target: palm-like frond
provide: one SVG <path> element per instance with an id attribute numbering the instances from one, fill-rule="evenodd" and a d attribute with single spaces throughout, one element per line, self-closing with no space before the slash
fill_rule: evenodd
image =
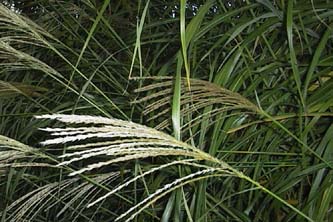
<path id="1" fill-rule="evenodd" d="M 185 126 L 198 124 L 198 120 L 202 119 L 205 115 L 211 118 L 224 112 L 236 110 L 241 110 L 249 113 L 256 114 L 260 113 L 260 109 L 254 104 L 240 94 L 206 81 L 194 79 L 190 80 L 191 88 L 187 86 L 185 78 L 182 79 L 181 97 L 181 117 L 183 118 L 190 114 L 193 114 L 193 118 L 192 123 L 183 124 Z M 159 129 L 163 129 L 169 126 L 170 122 L 169 118 L 171 111 L 171 104 L 173 93 L 172 87 L 173 83 L 173 79 L 162 78 L 161 82 L 144 86 L 136 90 L 137 93 L 145 92 L 145 93 L 149 92 L 150 94 L 138 100 L 134 101 L 134 103 L 146 103 L 143 113 L 144 115 L 149 116 L 148 121 L 154 120 L 158 118 L 162 119 L 160 123 L 154 128 Z M 202 110 L 210 106 L 213 106 L 209 113 L 203 114 Z"/>
<path id="2" fill-rule="evenodd" d="M 73 175 L 100 168 L 114 163 L 128 161 L 136 159 L 160 156 L 182 156 L 195 158 L 197 160 L 218 161 L 200 150 L 179 141 L 168 135 L 142 125 L 116 119 L 112 119 L 99 117 L 72 115 L 57 115 L 49 115 L 37 116 L 37 118 L 55 119 L 65 123 L 84 124 L 100 124 L 101 126 L 97 127 L 59 128 L 47 128 L 42 130 L 50 132 L 52 136 L 56 136 L 57 138 L 44 141 L 42 144 L 47 145 L 68 143 L 69 142 L 80 142 L 92 139 L 106 139 L 106 142 L 89 143 L 81 145 L 70 146 L 66 149 L 73 151 L 73 152 L 59 156 L 62 158 L 70 158 L 70 160 L 61 163 L 60 165 L 67 165 L 74 162 L 87 159 L 98 160 L 98 156 L 108 156 L 116 158 L 102 162 L 93 163 L 77 171 L 70 174 Z"/>
<path id="3" fill-rule="evenodd" d="M 15 167 L 26 167 L 30 166 L 45 167 L 54 167 L 54 165 L 46 163 L 42 160 L 46 158 L 44 154 L 37 149 L 21 143 L 17 141 L 7 137 L 3 136 L 0 135 L 0 168 Z M 34 159 L 43 159 L 36 161 L 31 161 Z"/>
<path id="4" fill-rule="evenodd" d="M 48 115 L 38 116 L 37 118 L 58 120 L 66 124 L 90 125 L 92 124 L 96 126 L 84 126 L 65 128 L 49 128 L 43 129 L 57 138 L 44 141 L 43 145 L 57 145 L 67 143 L 73 144 L 66 149 L 68 153 L 61 155 L 60 158 L 65 158 L 70 160 L 65 160 L 58 164 L 58 166 L 70 166 L 77 162 L 81 161 L 81 169 L 70 172 L 69 176 L 82 175 L 94 170 L 100 171 L 115 163 L 126 162 L 144 158 L 153 158 L 167 156 L 175 156 L 186 159 L 180 161 L 176 160 L 148 170 L 139 176 L 135 177 L 111 191 L 89 203 L 88 207 L 93 206 L 132 183 L 145 176 L 173 165 L 188 166 L 199 168 L 196 172 L 185 175 L 165 185 L 148 196 L 124 213 L 119 216 L 118 220 L 128 216 L 127 222 L 132 219 L 150 205 L 159 199 L 177 188 L 196 181 L 212 177 L 236 177 L 244 179 L 271 195 L 278 200 L 290 207 L 296 212 L 309 219 L 307 216 L 282 199 L 225 162 L 214 157 L 194 147 L 179 141 L 168 135 L 151 128 L 131 122 L 108 118 L 88 116 L 70 115 L 58 115 Z M 49 184 L 44 188 L 49 190 Z M 205 164 L 201 164 L 200 161 L 205 161 Z M 96 142 L 90 142 L 93 138 Z M 84 164 L 87 160 L 88 164 Z"/>
<path id="5" fill-rule="evenodd" d="M 89 219 L 86 213 L 82 212 L 91 201 L 95 199 L 97 195 L 103 192 L 103 189 L 98 188 L 96 185 L 88 181 L 83 181 L 78 178 L 73 178 L 69 179 L 66 179 L 60 182 L 49 183 L 49 184 L 36 188 L 15 201 L 8 207 L 7 211 L 11 213 L 5 219 L 12 222 L 17 221 L 31 221 L 39 215 L 43 215 L 45 211 L 52 211 L 53 207 L 61 206 L 56 213 L 55 218 L 60 218 L 65 214 L 71 214 L 72 221 L 75 221 L 79 218 Z M 119 176 L 119 172 L 112 172 L 90 178 L 96 183 L 101 184 L 106 184 L 111 182 Z"/>

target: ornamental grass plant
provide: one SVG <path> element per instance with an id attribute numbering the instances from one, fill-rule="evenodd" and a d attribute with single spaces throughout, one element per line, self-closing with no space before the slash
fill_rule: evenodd
<path id="1" fill-rule="evenodd" d="M 173 1 L 153 0 L 137 1 L 83 0 L 54 1 L 50 0 L 20 1 L 1 0 L 0 9 L 0 222 L 76 221 L 80 222 L 139 221 L 213 222 L 222 221 L 262 222 L 273 221 L 304 221 L 329 222 L 333 220 L 333 107 L 332 36 L 333 2 L 329 0 L 255 0 L 200 1 L 182 0 Z"/>

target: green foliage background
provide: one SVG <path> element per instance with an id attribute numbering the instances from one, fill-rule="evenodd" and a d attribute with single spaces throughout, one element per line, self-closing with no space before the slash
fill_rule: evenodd
<path id="1" fill-rule="evenodd" d="M 0 7 L 0 135 L 0 209 L 1 221 L 112 221 L 136 205 L 134 221 L 332 221 L 333 193 L 333 140 L 332 109 L 333 105 L 332 36 L 333 2 L 329 0 L 241 0 L 177 1 L 81 0 L 56 1 L 50 0 L 20 1 L 3 0 Z M 100 116 L 125 120 L 111 129 L 113 136 L 76 141 L 80 139 L 43 146 L 39 142 L 50 138 L 48 132 L 38 130 L 49 126 L 62 129 L 63 133 L 55 136 L 69 136 L 69 127 L 87 127 L 73 131 L 76 136 L 103 130 L 104 123 L 61 121 L 43 121 L 33 116 L 55 113 Z M 97 143 L 111 141 L 119 147 L 128 145 L 131 149 L 117 153 L 99 153 L 94 149 Z M 179 188 L 172 189 L 143 207 L 139 203 L 169 183 L 172 188 L 176 180 L 181 180 Z M 66 154 L 92 149 L 91 157 L 68 163 Z M 88 208 L 94 201 L 134 178 L 133 183 Z M 103 166 L 72 175 L 93 164 L 106 162 L 119 157 L 128 157 Z M 119 220 L 132 219 L 130 213 Z M 77 142 L 84 147 L 75 148 Z"/>

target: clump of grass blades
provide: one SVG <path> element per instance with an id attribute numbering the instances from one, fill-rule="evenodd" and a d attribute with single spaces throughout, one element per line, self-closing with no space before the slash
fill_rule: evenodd
<path id="1" fill-rule="evenodd" d="M 119 220 L 125 218 L 127 222 L 132 219 L 150 205 L 177 188 L 184 186 L 189 183 L 212 177 L 235 177 L 246 180 L 275 198 L 302 216 L 311 221 L 307 216 L 275 194 L 268 190 L 259 183 L 253 180 L 228 164 L 222 160 L 217 159 L 201 150 L 180 141 L 166 134 L 145 126 L 131 122 L 115 119 L 91 116 L 67 115 L 56 114 L 54 115 L 48 115 L 36 116 L 40 119 L 51 119 L 70 124 L 81 125 L 78 127 L 56 128 L 45 128 L 43 130 L 51 133 L 55 138 L 44 141 L 43 145 L 58 145 L 67 143 L 71 144 L 65 149 L 69 152 L 58 157 L 61 159 L 67 159 L 60 162 L 57 167 L 67 166 L 71 169 L 72 164 L 79 161 L 81 162 L 81 169 L 69 171 L 69 176 L 76 176 L 86 174 L 93 170 L 97 171 L 104 167 L 115 163 L 126 162 L 149 157 L 177 156 L 181 160 L 175 160 L 171 162 L 152 168 L 120 185 L 116 188 L 99 197 L 92 198 L 85 206 L 91 207 L 103 201 L 109 196 L 118 192 L 141 178 L 160 170 L 175 165 L 196 167 L 196 171 L 183 176 L 171 182 L 156 190 L 117 218 Z M 49 204 L 47 200 L 53 196 L 53 192 L 58 184 L 48 184 L 43 188 L 39 188 L 18 201 L 13 203 L 9 209 L 11 209 L 19 203 L 24 204 L 28 202 L 30 207 L 22 207 L 15 211 L 16 215 L 24 216 L 29 216 L 34 208 L 32 203 L 41 204 L 41 199 L 36 197 L 42 196 L 45 206 Z M 61 190 L 71 183 L 74 183 L 75 179 L 70 179 L 61 182 Z M 63 201 L 75 191 L 71 190 L 60 199 Z M 93 138 L 104 141 L 98 142 L 86 142 Z M 104 157 L 104 161 L 95 162 L 101 159 L 98 157 Z M 89 163 L 85 164 L 87 158 Z"/>

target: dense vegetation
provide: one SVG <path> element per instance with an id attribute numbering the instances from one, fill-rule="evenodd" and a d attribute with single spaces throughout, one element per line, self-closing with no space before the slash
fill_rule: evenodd
<path id="1" fill-rule="evenodd" d="M 64 1 L 42 0 L 2 0 L 0 9 L 0 135 L 0 221 L 64 221 L 112 221 L 116 220 L 153 221 L 333 221 L 333 73 L 332 38 L 333 2 L 329 0 L 247 0 L 169 1 L 163 0 L 129 1 L 68 0 Z"/>

